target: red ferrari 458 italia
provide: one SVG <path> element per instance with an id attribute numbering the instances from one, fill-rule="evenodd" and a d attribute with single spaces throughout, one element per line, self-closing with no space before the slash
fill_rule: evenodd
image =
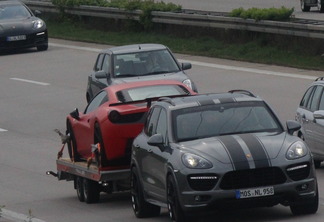
<path id="1" fill-rule="evenodd" d="M 70 158 L 74 161 L 97 161 L 98 167 L 111 167 L 116 166 L 129 165 L 131 153 L 131 145 L 133 140 L 142 130 L 148 108 L 148 102 L 151 97 L 152 100 L 166 96 L 191 95 L 197 94 L 185 85 L 177 81 L 169 80 L 157 80 L 155 81 L 148 81 L 128 83 L 109 86 L 98 93 L 90 102 L 83 113 L 79 112 L 77 108 L 67 116 L 67 128 L 66 132 L 69 136 L 68 147 Z"/>

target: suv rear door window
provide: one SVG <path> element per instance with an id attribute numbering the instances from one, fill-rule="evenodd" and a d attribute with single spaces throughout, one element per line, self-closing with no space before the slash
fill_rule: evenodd
<path id="1" fill-rule="evenodd" d="M 318 110 L 318 106 L 319 102 L 320 99 L 322 94 L 323 88 L 322 86 L 317 86 L 313 94 L 312 98 L 310 102 L 310 109 L 311 111 L 315 111 Z"/>
<path id="2" fill-rule="evenodd" d="M 306 92 L 303 97 L 300 103 L 300 107 L 304 107 L 306 108 L 308 103 L 310 99 L 310 97 L 314 88 L 315 87 L 310 87 Z"/>

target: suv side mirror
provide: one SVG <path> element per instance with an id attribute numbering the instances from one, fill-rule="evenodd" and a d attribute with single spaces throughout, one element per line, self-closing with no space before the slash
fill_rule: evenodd
<path id="1" fill-rule="evenodd" d="M 301 127 L 300 123 L 299 123 L 296 121 L 290 120 L 286 122 L 287 129 L 289 134 L 291 135 L 296 131 L 298 131 Z"/>
<path id="2" fill-rule="evenodd" d="M 187 70 L 192 68 L 192 67 L 191 63 L 181 63 L 182 70 Z"/>
<path id="3" fill-rule="evenodd" d="M 156 134 L 152 136 L 148 139 L 148 144 L 152 146 L 158 146 L 163 144 L 163 138 L 161 134 Z"/>
<path id="4" fill-rule="evenodd" d="M 70 113 L 70 114 L 74 119 L 79 120 L 80 120 L 79 112 L 77 108 L 75 110 Z"/>
<path id="5" fill-rule="evenodd" d="M 163 136 L 160 134 L 156 134 L 152 136 L 148 139 L 147 143 L 152 146 L 156 146 L 163 152 L 165 149 L 164 145 Z"/>
<path id="6" fill-rule="evenodd" d="M 322 110 L 317 110 L 319 111 L 315 111 L 313 114 L 314 119 L 324 119 L 324 111 Z"/>
<path id="7" fill-rule="evenodd" d="M 99 79 L 107 78 L 108 76 L 108 74 L 103 70 L 101 70 L 97 72 L 96 71 L 95 76 L 98 80 Z"/>
<path id="8" fill-rule="evenodd" d="M 42 14 L 42 12 L 38 10 L 35 10 L 34 13 L 37 17 L 38 16 Z"/>

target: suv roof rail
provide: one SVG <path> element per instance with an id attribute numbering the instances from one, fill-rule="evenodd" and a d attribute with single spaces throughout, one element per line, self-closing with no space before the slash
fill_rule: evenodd
<path id="1" fill-rule="evenodd" d="M 324 77 L 319 77 L 315 79 L 315 81 L 319 81 L 324 80 Z"/>
<path id="2" fill-rule="evenodd" d="M 240 89 L 237 89 L 228 91 L 230 93 L 239 93 L 244 94 L 249 96 L 257 98 L 255 97 L 258 97 L 251 92 L 247 90 Z"/>

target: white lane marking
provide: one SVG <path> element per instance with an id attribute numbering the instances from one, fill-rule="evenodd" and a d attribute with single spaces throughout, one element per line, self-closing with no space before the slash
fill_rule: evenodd
<path id="1" fill-rule="evenodd" d="M 319 77 L 317 76 L 304 75 L 289 73 L 277 72 L 265 70 L 251 68 L 247 68 L 236 66 L 221 65 L 217 64 L 201 62 L 188 60 L 177 60 L 180 62 L 189 62 L 194 65 L 202 66 L 207 67 L 220 69 L 227 70 L 240 71 L 258 74 L 267 75 L 280 76 L 284 77 L 297 78 L 310 80 L 314 80 Z M 91 48 L 87 47 L 83 47 L 67 45 L 54 43 L 49 43 L 49 45 L 57 47 L 62 47 L 66 48 L 82 50 L 94 52 L 99 52 L 103 50 L 101 49 Z"/>
<path id="2" fill-rule="evenodd" d="M 77 46 L 67 45 L 55 43 L 49 43 L 50 46 L 59 47 L 74 49 L 81 50 L 89 51 L 94 52 L 101 52 L 102 50 L 103 49 L 98 49 L 94 48 L 86 47 Z"/>
<path id="3" fill-rule="evenodd" d="M 36 84 L 41 85 L 45 85 L 43 86 L 51 85 L 48 83 L 41 82 L 30 80 L 18 78 L 10 78 L 11 80 L 15 80 L 25 82 Z"/>
<path id="4" fill-rule="evenodd" d="M 251 68 L 238 67 L 232 66 L 222 65 L 210 63 L 201 62 L 186 60 L 180 60 L 178 61 L 185 62 L 189 62 L 194 65 L 203 66 L 213 68 L 221 69 L 226 70 L 241 71 L 259 74 L 266 75 L 270 75 L 286 77 L 297 78 L 313 80 L 314 80 L 319 77 L 317 76 L 303 75 L 297 74 L 287 73 L 270 71 Z"/>
<path id="5" fill-rule="evenodd" d="M 0 128 L 0 132 L 7 132 L 8 130 Z"/>
<path id="6" fill-rule="evenodd" d="M 2 217 L 4 218 L 11 221 L 18 222 L 25 222 L 29 221 L 34 222 L 47 222 L 33 217 L 32 215 L 30 216 L 22 214 L 17 213 L 6 209 L 1 209 L 1 219 Z"/>

